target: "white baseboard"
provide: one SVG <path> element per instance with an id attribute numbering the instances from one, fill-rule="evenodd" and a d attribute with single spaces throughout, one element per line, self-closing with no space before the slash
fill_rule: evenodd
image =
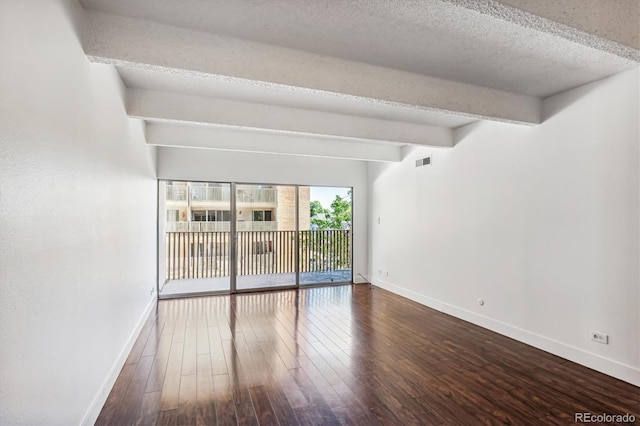
<path id="1" fill-rule="evenodd" d="M 637 386 L 640 386 L 640 368 L 633 367 L 601 356 L 530 331 L 457 307 L 379 279 L 373 279 L 372 284 L 434 309 L 506 336 L 561 357 Z"/>
<path id="2" fill-rule="evenodd" d="M 128 356 L 134 345 L 148 317 L 157 301 L 154 297 L 144 311 L 126 343 L 112 367 L 104 383 L 93 400 L 92 404 L 86 413 L 81 423 L 83 425 L 94 425 L 118 376 L 126 361 Z"/>

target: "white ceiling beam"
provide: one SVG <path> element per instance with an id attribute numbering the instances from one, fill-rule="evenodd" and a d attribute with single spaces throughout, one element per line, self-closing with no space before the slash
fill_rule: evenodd
<path id="1" fill-rule="evenodd" d="M 240 127 L 303 134 L 333 136 L 343 138 L 374 140 L 419 145 L 453 147 L 453 133 L 451 129 L 412 123 L 384 120 L 351 115 L 338 114 L 320 111 L 230 100 L 139 89 L 127 89 L 127 111 L 130 117 L 152 121 L 168 121 Z"/>
<path id="2" fill-rule="evenodd" d="M 227 37 L 210 33 L 93 11 L 87 13 L 91 30 L 84 41 L 85 52 L 90 61 L 218 80 L 236 81 L 244 84 L 274 87 L 289 91 L 357 99 L 362 101 L 407 106 L 420 110 L 442 112 L 476 118 L 530 125 L 541 123 L 541 100 L 536 97 L 476 86 L 282 47 Z"/>
<path id="3" fill-rule="evenodd" d="M 261 130 L 210 126 L 155 122 L 148 122 L 146 126 L 146 136 L 147 144 L 157 146 L 209 149 L 217 150 L 318 157 L 369 161 L 392 162 L 398 162 L 402 160 L 402 146 L 393 144 L 376 142 L 368 142 L 321 136 L 300 135 Z"/>

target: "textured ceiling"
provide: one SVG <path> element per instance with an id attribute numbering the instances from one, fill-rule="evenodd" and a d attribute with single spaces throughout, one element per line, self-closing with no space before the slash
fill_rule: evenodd
<path id="1" fill-rule="evenodd" d="M 362 159 L 368 161 L 399 161 L 402 144 L 453 147 L 453 129 L 482 119 L 532 126 L 542 121 L 542 98 L 636 67 L 640 64 L 638 0 L 502 0 L 179 0 L 79 0 L 86 12 L 86 30 L 81 43 L 91 62 L 115 65 L 127 89 L 127 111 L 130 116 L 147 121 L 148 143 L 157 145 Z"/>
<path id="2" fill-rule="evenodd" d="M 640 50 L 640 1 L 634 0 L 499 0 L 505 4 L 510 5 L 589 33 L 598 35 L 608 39 Z"/>
<path id="3" fill-rule="evenodd" d="M 259 1 L 237 0 L 216 1 L 186 0 L 82 0 L 84 6 L 111 13 L 275 45 L 481 86 L 537 96 L 546 96 L 634 67 L 635 63 L 619 55 L 633 56 L 638 53 L 621 46 L 607 46 L 587 33 L 572 32 L 563 26 L 511 8 L 502 7 L 496 2 L 488 2 L 490 8 L 480 2 L 427 0 L 417 1 L 359 0 L 281 0 Z M 566 37 L 579 42 L 567 43 Z M 604 49 L 618 54 L 607 54 Z"/>

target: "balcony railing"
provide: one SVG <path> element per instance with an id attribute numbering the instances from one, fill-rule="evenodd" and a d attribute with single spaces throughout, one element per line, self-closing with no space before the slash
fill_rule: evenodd
<path id="1" fill-rule="evenodd" d="M 166 200 L 179 201 L 187 201 L 187 187 L 184 185 L 166 185 Z"/>
<path id="2" fill-rule="evenodd" d="M 229 276 L 230 232 L 166 232 L 166 280 Z M 289 273 L 295 272 L 296 252 L 296 231 L 239 231 L 237 242 L 237 275 L 251 275 Z M 298 255 L 300 272 L 329 271 L 347 269 L 351 268 L 351 230 L 318 230 L 316 231 L 299 231 L 299 248 Z"/>
<path id="3" fill-rule="evenodd" d="M 277 188 L 241 188 L 237 190 L 236 199 L 237 204 L 276 204 L 277 200 Z"/>
<path id="4" fill-rule="evenodd" d="M 166 232 L 230 232 L 230 221 L 203 221 L 201 222 L 166 222 Z M 239 221 L 236 226 L 238 231 L 273 231 L 277 230 L 278 222 L 272 221 Z"/>
<path id="5" fill-rule="evenodd" d="M 313 230 L 309 231 L 300 231 L 300 272 L 329 271 L 347 269 L 351 268 L 351 235 L 350 230 Z"/>
<path id="6" fill-rule="evenodd" d="M 209 187 L 191 186 L 189 190 L 191 195 L 191 201 L 221 201 L 230 202 L 230 189 L 228 186 L 224 187 Z"/>
<path id="7" fill-rule="evenodd" d="M 195 202 L 202 201 L 207 201 L 230 202 L 230 186 L 213 187 L 194 185 L 187 186 L 183 185 L 166 185 L 166 200 L 177 201 L 187 201 L 187 194 L 191 195 L 191 201 Z M 277 188 L 238 188 L 236 199 L 237 203 L 246 204 L 276 204 L 277 200 Z"/>

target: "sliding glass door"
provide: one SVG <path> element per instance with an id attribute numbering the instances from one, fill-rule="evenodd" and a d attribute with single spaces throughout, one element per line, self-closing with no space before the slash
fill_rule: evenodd
<path id="1" fill-rule="evenodd" d="M 351 188 L 280 185 L 174 181 L 159 181 L 158 230 L 159 297 L 163 298 L 223 292 L 250 291 L 311 285 L 352 282 L 351 256 L 352 248 Z"/>
<path id="2" fill-rule="evenodd" d="M 301 286 L 307 285 L 352 282 L 351 256 L 352 246 L 352 188 L 332 187 L 299 187 L 300 200 L 299 261 L 299 282 Z"/>
<path id="3" fill-rule="evenodd" d="M 236 289 L 239 291 L 271 288 L 292 287 L 296 286 L 297 213 L 296 215 L 297 186 L 273 185 L 256 185 L 236 184 Z"/>
<path id="4" fill-rule="evenodd" d="M 159 207 L 158 211 L 159 235 L 159 297 L 165 297 L 230 291 L 231 278 L 230 263 L 231 231 L 230 227 L 231 210 L 230 183 L 171 181 L 159 181 Z"/>

